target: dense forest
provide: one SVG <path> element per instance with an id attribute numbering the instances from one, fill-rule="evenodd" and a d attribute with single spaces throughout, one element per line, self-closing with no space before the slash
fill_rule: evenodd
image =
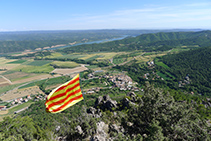
<path id="1" fill-rule="evenodd" d="M 191 81 L 190 85 L 186 87 L 191 91 L 197 91 L 197 92 L 202 94 L 203 95 L 211 95 L 211 61 L 210 63 L 211 57 L 211 47 L 206 47 L 208 48 L 201 48 L 189 51 L 178 53 L 180 54 L 175 54 L 171 55 L 163 56 L 161 60 L 167 65 L 168 65 L 170 69 L 168 69 L 169 72 L 173 74 L 176 78 L 177 83 L 178 82 L 184 80 L 184 79 L 187 75 Z"/>
<path id="2" fill-rule="evenodd" d="M 143 34 L 136 37 L 128 38 L 120 40 L 109 42 L 99 44 L 95 44 L 87 45 L 89 44 L 77 46 L 77 48 L 66 48 L 60 51 L 63 52 L 71 53 L 76 52 L 94 52 L 99 51 L 97 52 L 104 51 L 117 51 L 115 52 L 122 51 L 132 51 L 136 50 L 151 51 L 163 51 L 168 50 L 174 47 L 180 46 L 191 45 L 197 45 L 200 47 L 206 47 L 211 46 L 211 31 L 202 31 L 198 32 L 169 32 L 165 33 L 163 32 L 148 34 Z"/>

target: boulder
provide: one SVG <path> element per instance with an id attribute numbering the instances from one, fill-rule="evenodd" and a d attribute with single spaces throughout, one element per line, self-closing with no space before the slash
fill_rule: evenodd
<path id="1" fill-rule="evenodd" d="M 92 107 L 91 106 L 88 110 L 87 108 L 87 113 L 93 117 L 94 117 L 98 118 L 102 116 L 102 114 L 100 110 L 101 109 L 96 109 Z"/>
<path id="2" fill-rule="evenodd" d="M 82 135 L 83 134 L 83 130 L 82 130 L 81 126 L 78 125 L 75 129 L 78 134 Z"/>
<path id="3" fill-rule="evenodd" d="M 103 100 L 103 98 L 104 97 L 100 96 L 96 99 L 95 104 L 95 105 L 99 105 Z"/>
<path id="4" fill-rule="evenodd" d="M 117 102 L 116 101 L 111 99 L 108 94 L 107 96 L 106 94 L 106 96 L 101 97 L 103 96 L 101 96 L 96 99 L 95 104 L 95 108 L 97 108 L 97 106 L 100 106 L 100 109 L 106 110 L 104 109 L 111 110 L 112 110 L 113 106 L 115 109 L 117 106 Z"/>
<path id="5" fill-rule="evenodd" d="M 90 114 L 95 114 L 96 110 L 95 108 L 91 107 L 88 109 L 87 108 L 87 113 Z"/>

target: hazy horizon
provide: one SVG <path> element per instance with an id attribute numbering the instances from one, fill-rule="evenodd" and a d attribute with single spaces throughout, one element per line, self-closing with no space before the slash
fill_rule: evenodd
<path id="1" fill-rule="evenodd" d="M 144 1 L 136 0 L 126 1 L 128 0 L 102 1 L 93 0 L 87 1 L 81 0 L 77 1 L 71 0 L 64 0 L 60 1 L 52 0 L 47 0 L 43 1 L 39 0 L 35 1 L 21 0 L 17 1 L 13 0 L 8 1 L 0 0 L 0 13 L 1 19 L 0 28 L 0 32 L 15 31 L 27 31 L 60 30 L 88 30 L 117 29 L 122 30 L 148 30 L 182 29 L 211 29 L 211 2 L 208 0 L 189 0 L 183 1 L 181 0 L 173 1 L 162 0 L 158 1 L 154 0 Z"/>

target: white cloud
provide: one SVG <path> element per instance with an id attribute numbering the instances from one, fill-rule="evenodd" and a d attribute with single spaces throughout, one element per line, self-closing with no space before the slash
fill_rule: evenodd
<path id="1" fill-rule="evenodd" d="M 92 15 L 88 14 L 82 15 L 76 15 L 65 21 L 60 21 L 66 23 L 70 23 L 70 27 L 73 26 L 79 28 L 77 29 L 90 27 L 91 28 L 146 28 L 161 27 L 165 28 L 166 27 L 177 28 L 186 27 L 189 25 L 191 25 L 197 28 L 201 26 L 201 25 L 209 27 L 211 27 L 211 17 L 210 12 L 211 14 L 211 9 L 207 5 L 211 5 L 211 3 L 194 3 L 185 5 L 167 6 L 153 6 L 145 8 L 135 9 L 118 10 L 105 14 L 98 14 Z M 74 24 L 74 23 L 78 23 L 79 24 Z"/>

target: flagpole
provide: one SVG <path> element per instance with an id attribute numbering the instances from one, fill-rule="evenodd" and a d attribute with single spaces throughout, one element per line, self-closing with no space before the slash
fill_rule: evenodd
<path id="1" fill-rule="evenodd" d="M 84 98 L 84 105 L 87 106 L 85 100 L 84 94 L 83 93 L 81 80 L 81 75 L 79 71 L 79 75 L 80 85 L 81 91 Z"/>
<path id="2" fill-rule="evenodd" d="M 79 78 L 81 91 L 84 98 L 83 102 L 84 100 L 85 109 L 85 113 L 87 119 L 88 117 L 87 110 L 87 106 L 85 100 L 84 94 L 83 93 L 81 79 L 81 75 L 79 71 Z"/>

